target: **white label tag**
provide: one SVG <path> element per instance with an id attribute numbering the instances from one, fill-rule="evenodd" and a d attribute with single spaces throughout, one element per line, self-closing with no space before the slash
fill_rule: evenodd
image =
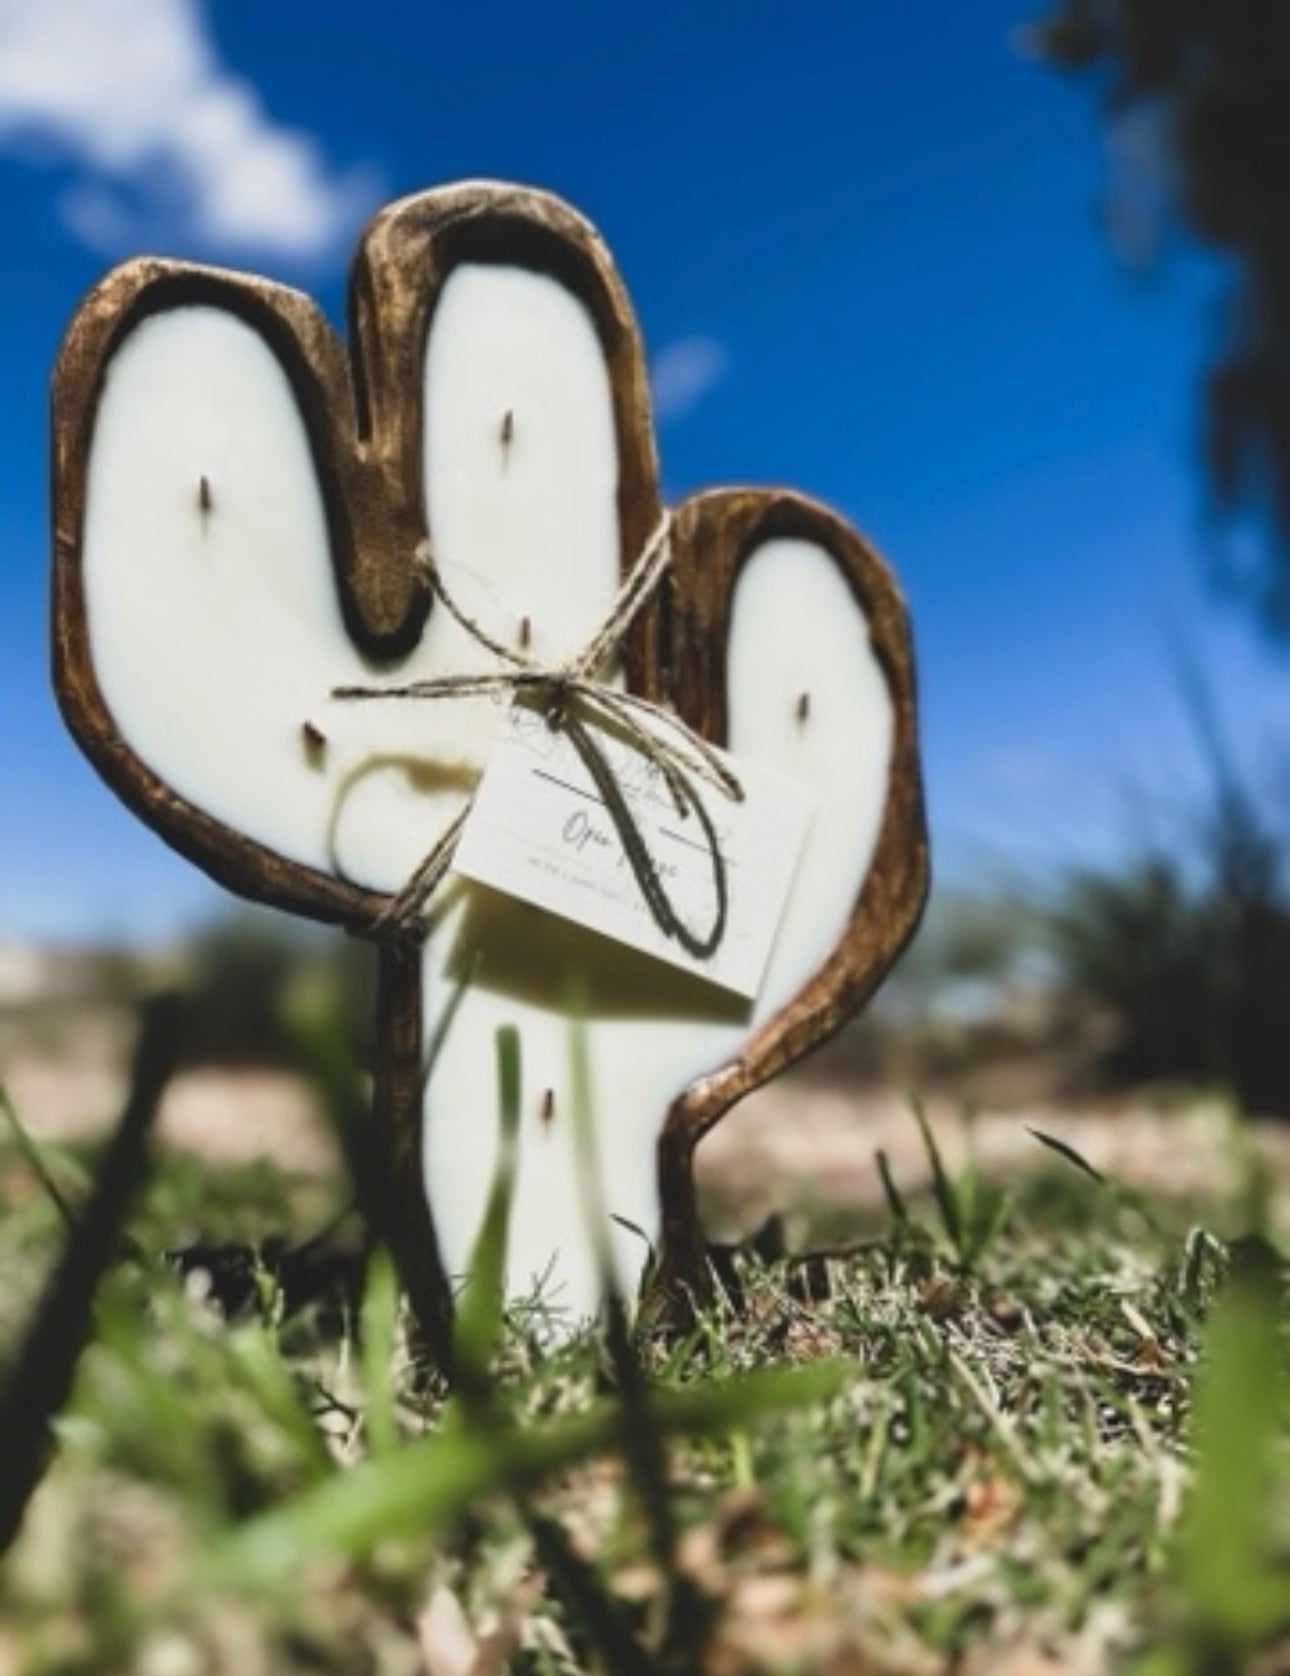
<path id="1" fill-rule="evenodd" d="M 751 999 L 757 996 L 813 812 L 812 796 L 770 769 L 725 756 L 746 794 L 740 803 L 706 782 L 691 778 L 716 833 L 725 870 L 729 917 L 720 943 L 708 958 L 695 957 L 657 925 L 611 816 L 575 746 L 537 710 L 518 703 L 511 706 L 490 756 L 454 856 L 453 870 Z M 702 940 L 712 932 L 718 905 L 714 860 L 703 826 L 693 813 L 682 819 L 656 767 L 615 735 L 597 727 L 593 736 L 613 775 L 681 925 Z"/>

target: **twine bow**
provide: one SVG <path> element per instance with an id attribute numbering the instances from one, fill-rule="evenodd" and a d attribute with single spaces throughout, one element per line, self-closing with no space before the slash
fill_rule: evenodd
<path id="1" fill-rule="evenodd" d="M 728 875 L 718 836 L 694 781 L 704 781 L 734 801 L 743 801 L 743 787 L 713 746 L 670 709 L 610 685 L 598 674 L 660 582 L 672 560 L 670 513 L 665 513 L 623 583 L 604 621 L 584 647 L 561 664 L 547 665 L 496 640 L 451 598 L 426 541 L 418 545 L 416 558 L 434 595 L 473 639 L 509 667 L 489 672 L 455 675 L 391 686 L 344 685 L 333 689 L 332 697 L 343 700 L 436 699 L 507 693 L 534 701 L 544 712 L 549 726 L 564 733 L 576 750 L 612 820 L 644 900 L 659 928 L 696 958 L 708 958 L 722 943 L 728 915 Z M 595 737 L 594 728 L 610 728 L 653 766 L 667 787 L 679 817 L 697 816 L 711 858 L 717 906 L 712 926 L 704 936 L 692 931 L 677 914 L 608 756 Z M 473 793 L 382 914 L 380 924 L 396 935 L 424 936 L 426 906 L 451 864 L 474 799 Z"/>

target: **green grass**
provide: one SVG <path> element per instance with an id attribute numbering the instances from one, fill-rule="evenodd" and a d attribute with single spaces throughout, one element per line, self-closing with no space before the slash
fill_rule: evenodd
<path id="1" fill-rule="evenodd" d="M 737 1258 L 740 1308 L 711 1313 L 687 1339 L 630 1346 L 588 1335 L 553 1349 L 532 1310 L 499 1318 L 487 1283 L 497 1244 L 482 1252 L 483 1282 L 468 1300 L 456 1397 L 410 1340 L 387 1261 L 370 1263 L 360 1305 L 320 1301 L 289 1318 L 267 1269 L 245 1317 L 228 1323 L 159 1257 L 191 1239 L 300 1238 L 345 1206 L 263 1170 L 216 1177 L 190 1160 L 166 1159 L 129 1224 L 130 1242 L 98 1293 L 94 1336 L 56 1429 L 55 1455 L 0 1578 L 0 1670 L 28 1674 L 432 1671 L 445 1615 L 461 1614 L 481 1643 L 478 1669 L 532 1672 L 975 1671 L 1144 1669 L 1158 1676 L 1273 1670 L 1290 1654 L 1290 1477 L 1284 1268 L 1257 1234 L 1233 1247 L 1196 1227 L 1194 1207 L 1140 1201 L 1050 1155 L 1051 1170 L 1009 1197 L 937 1166 L 926 1202 L 895 1189 L 888 1230 L 847 1258 L 769 1263 Z M 44 1168 L 73 1212 L 86 1193 L 85 1158 L 31 1157 L 15 1139 L 0 1148 L 0 1373 L 63 1242 L 65 1213 L 40 1179 Z"/>

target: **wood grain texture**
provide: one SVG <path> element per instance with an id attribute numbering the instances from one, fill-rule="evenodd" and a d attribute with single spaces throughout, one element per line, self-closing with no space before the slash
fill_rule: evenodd
<path id="1" fill-rule="evenodd" d="M 54 371 L 51 475 L 54 542 L 53 655 L 55 689 L 68 727 L 109 785 L 170 844 L 243 896 L 368 933 L 389 900 L 335 876 L 300 866 L 220 823 L 161 781 L 122 738 L 96 680 L 86 613 L 82 562 L 90 451 L 100 400 L 113 356 L 133 328 L 151 315 L 197 305 L 224 309 L 258 331 L 278 359 L 297 401 L 322 487 L 334 574 L 348 632 L 356 645 L 378 664 L 406 655 L 419 637 L 430 609 L 430 597 L 413 555 L 428 536 L 422 469 L 422 370 L 434 310 L 449 272 L 462 262 L 505 262 L 552 273 L 581 298 L 596 325 L 610 371 L 620 456 L 619 510 L 625 568 L 633 560 L 660 516 L 645 362 L 629 300 L 596 229 L 560 200 L 532 190 L 480 181 L 420 194 L 387 207 L 368 225 L 352 268 L 350 356 L 310 297 L 257 277 L 145 257 L 115 268 L 85 298 L 65 335 Z M 642 624 L 626 651 L 630 663 L 641 665 L 649 628 Z"/>
<path id="2" fill-rule="evenodd" d="M 417 642 L 432 604 L 412 558 L 423 539 L 434 549 L 433 507 L 426 521 L 422 389 L 428 334 L 448 275 L 463 262 L 517 265 L 552 275 L 582 301 L 595 325 L 609 371 L 619 455 L 620 569 L 626 575 L 658 522 L 660 506 L 646 364 L 630 299 L 595 228 L 559 199 L 532 189 L 471 181 L 404 199 L 379 212 L 363 236 L 351 273 L 349 355 L 310 298 L 260 279 L 147 258 L 118 267 L 89 294 L 71 324 L 58 359 L 53 389 L 54 680 L 66 723 L 111 788 L 170 844 L 240 894 L 374 936 L 388 898 L 283 858 L 177 795 L 140 760 L 116 726 L 95 677 L 81 568 L 89 456 L 98 406 L 114 353 L 137 322 L 156 312 L 202 304 L 229 310 L 262 334 L 282 365 L 299 405 L 323 492 L 336 584 L 349 635 L 377 663 L 402 656 Z M 726 646 L 733 590 L 743 563 L 765 541 L 791 535 L 815 542 L 832 553 L 865 612 L 894 703 L 895 731 L 889 794 L 875 859 L 836 950 L 795 999 L 749 1040 L 738 1058 L 683 1091 L 660 1121 L 659 1164 L 664 1217 L 658 1299 L 680 1308 L 709 1289 L 692 1179 L 694 1146 L 735 1101 L 820 1043 L 863 1005 L 914 928 L 927 887 L 927 857 L 916 740 L 913 666 L 904 607 L 890 573 L 858 534 L 828 509 L 790 492 L 744 489 L 696 495 L 675 513 L 673 569 L 622 647 L 629 687 L 675 708 L 716 743 L 725 741 Z M 391 1161 L 391 1243 L 425 1331 L 443 1353 L 448 1335 L 447 1292 L 421 1179 L 422 1006 L 416 952 L 396 945 L 382 954 L 374 1121 Z"/>
<path id="3" fill-rule="evenodd" d="M 359 927 L 375 918 L 384 900 L 342 879 L 298 865 L 232 829 L 179 795 L 148 768 L 121 735 L 100 688 L 94 666 L 82 566 L 91 446 L 101 398 L 114 354 L 132 330 L 150 315 L 200 305 L 229 311 L 262 335 L 282 366 L 298 403 L 322 488 L 337 584 L 351 634 L 360 633 L 360 617 L 353 588 L 354 552 L 371 534 L 355 525 L 353 479 L 359 475 L 343 351 L 314 303 L 299 293 L 250 277 L 156 259 L 139 259 L 113 270 L 87 295 L 64 337 L 54 372 L 51 477 L 54 548 L 52 629 L 54 689 L 68 727 L 104 779 L 132 810 L 168 842 L 228 887 L 244 895 L 292 911 Z"/>
<path id="4" fill-rule="evenodd" d="M 816 1048 L 861 1010 L 914 932 L 928 892 L 929 860 L 918 746 L 914 660 L 905 604 L 891 571 L 853 527 L 825 506 L 794 492 L 749 488 L 710 491 L 687 500 L 676 513 L 676 557 L 668 582 L 671 630 L 667 669 L 672 703 L 687 722 L 719 745 L 728 737 L 726 665 L 732 602 L 741 569 L 759 548 L 773 540 L 800 538 L 830 553 L 865 615 L 875 657 L 885 677 L 893 708 L 893 738 L 887 797 L 875 851 L 846 926 L 828 959 L 793 999 L 751 1036 L 738 1058 L 694 1083 L 673 1103 L 660 1134 L 658 1157 L 663 1224 L 656 1288 L 660 1308 L 681 1315 L 710 1292 L 710 1277 L 695 1202 L 692 1159 L 699 1141 L 737 1101 Z"/>

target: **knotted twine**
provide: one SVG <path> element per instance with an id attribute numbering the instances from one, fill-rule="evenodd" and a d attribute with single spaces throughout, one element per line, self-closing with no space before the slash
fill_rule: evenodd
<path id="1" fill-rule="evenodd" d="M 414 555 L 431 591 L 469 636 L 509 667 L 489 672 L 461 674 L 388 686 L 345 685 L 332 689 L 333 698 L 358 701 L 456 698 L 500 694 L 533 702 L 544 714 L 549 727 L 567 736 L 588 772 L 612 820 L 646 905 L 660 930 L 697 959 L 708 958 L 722 943 L 728 915 L 728 873 L 716 831 L 694 781 L 701 780 L 735 801 L 743 801 L 743 786 L 713 746 L 671 710 L 609 684 L 599 673 L 661 581 L 672 561 L 671 516 L 666 511 L 622 584 L 603 622 L 582 649 L 560 664 L 545 664 L 496 640 L 452 598 L 424 540 Z M 616 732 L 659 773 L 682 820 L 693 811 L 703 830 L 712 865 L 716 905 L 712 927 L 702 936 L 683 923 L 665 888 L 613 766 L 593 730 L 606 727 Z M 475 798 L 473 793 L 380 916 L 379 927 L 392 935 L 419 939 L 425 935 L 427 903 L 451 865 Z"/>

